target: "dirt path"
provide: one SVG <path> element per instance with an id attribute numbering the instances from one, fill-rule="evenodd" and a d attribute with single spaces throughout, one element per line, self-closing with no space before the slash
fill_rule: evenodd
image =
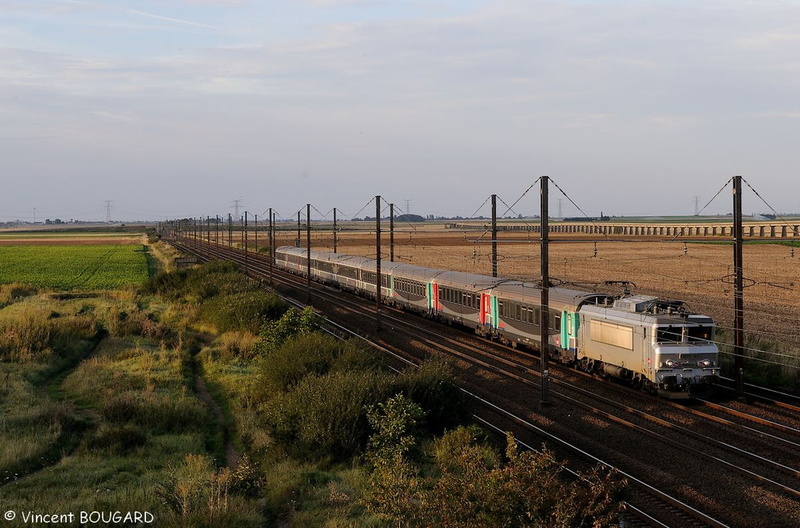
<path id="1" fill-rule="evenodd" d="M 234 447 L 231 440 L 230 428 L 226 422 L 224 414 L 220 406 L 208 390 L 204 380 L 199 373 L 195 373 L 195 387 L 199 398 L 208 405 L 218 422 L 223 428 L 223 437 L 225 445 L 225 461 L 226 465 L 229 469 L 234 470 L 238 467 L 241 460 L 241 455 Z"/>

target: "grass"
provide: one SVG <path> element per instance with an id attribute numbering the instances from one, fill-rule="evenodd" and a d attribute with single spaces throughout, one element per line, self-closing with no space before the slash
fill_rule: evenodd
<path id="1" fill-rule="evenodd" d="M 39 387 L 29 381 L 40 370 L 49 366 L 47 362 L 13 362 L 0 364 L 0 380 L 3 397 L 0 443 L 1 463 L 11 470 L 4 485 L 0 485 L 0 502 L 14 511 L 147 511 L 154 514 L 158 526 L 263 526 L 263 517 L 256 499 L 235 491 L 242 481 L 238 473 L 218 468 L 212 456 L 207 452 L 209 411 L 188 386 L 183 367 L 185 355 L 180 339 L 172 346 L 160 339 L 126 335 L 106 338 L 92 354 L 62 379 L 54 378 Z M 74 309 L 86 300 L 48 301 L 50 307 Z M 17 468 L 18 460 L 44 460 L 37 466 Z M 69 445 L 59 441 L 70 430 Z M 44 390 L 51 384 L 58 384 L 55 391 Z M 15 474 L 29 474 L 19 480 Z"/>
<path id="2" fill-rule="evenodd" d="M 118 511 L 151 511 L 157 526 L 263 526 L 264 518 L 254 490 L 261 489 L 251 467 L 220 468 L 219 450 L 209 453 L 217 420 L 192 389 L 194 380 L 187 366 L 199 338 L 187 330 L 188 319 L 197 311 L 139 294 L 132 289 L 104 291 L 103 273 L 120 276 L 137 264 L 141 283 L 158 262 L 142 252 L 141 246 L 61 246 L 0 246 L 0 263 L 16 265 L 19 272 L 26 262 L 40 270 L 57 269 L 61 259 L 84 261 L 71 271 L 87 280 L 69 282 L 95 291 L 38 293 L 61 287 L 53 277 L 65 273 L 62 267 L 32 280 L 33 274 L 13 277 L 15 282 L 0 286 L 0 502 L 9 510 L 41 512 Z M 237 351 L 248 344 L 237 337 L 224 339 L 225 347 Z M 7 278 L 9 266 L 0 271 Z"/>
<path id="3" fill-rule="evenodd" d="M 5 283 L 20 282 L 47 288 L 64 290 L 81 289 L 104 290 L 138 285 L 148 278 L 148 271 L 152 266 L 148 264 L 146 249 L 143 245 L 55 245 L 49 246 L 27 245 L 0 246 L 0 280 Z"/>
<path id="4" fill-rule="evenodd" d="M 42 301 L 36 297 L 16 301 L 0 311 L 0 483 L 9 481 L 57 461 L 63 452 L 72 451 L 91 422 L 69 402 L 60 397 L 56 386 L 62 376 L 72 368 L 94 348 L 103 334 L 89 317 L 73 313 L 63 316 L 53 309 L 64 305 L 54 300 Z"/>

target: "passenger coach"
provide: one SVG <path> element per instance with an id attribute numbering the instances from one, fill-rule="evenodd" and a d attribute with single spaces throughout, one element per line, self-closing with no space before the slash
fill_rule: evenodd
<path id="1" fill-rule="evenodd" d="M 715 383 L 719 373 L 718 348 L 713 341 L 715 328 L 712 318 L 689 312 L 682 302 L 660 300 L 655 297 L 625 295 L 617 298 L 603 294 L 555 287 L 549 289 L 548 353 L 556 360 L 593 373 L 628 380 L 643 389 L 662 392 L 671 397 L 688 396 L 690 389 Z M 472 328 L 479 334 L 515 347 L 519 345 L 540 349 L 541 290 L 534 284 L 462 272 L 441 270 L 402 263 L 387 262 L 381 266 L 380 295 L 384 302 L 430 317 Z M 374 259 L 311 250 L 311 275 L 315 280 L 374 298 L 377 294 L 377 264 Z M 282 246 L 276 250 L 276 266 L 302 276 L 307 272 L 308 249 Z"/>

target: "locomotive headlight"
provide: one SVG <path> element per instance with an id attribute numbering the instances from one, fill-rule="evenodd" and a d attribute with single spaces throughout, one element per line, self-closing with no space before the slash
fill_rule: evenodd
<path id="1" fill-rule="evenodd" d="M 680 366 L 680 364 L 677 360 L 669 359 L 663 362 L 663 366 L 670 368 L 676 368 Z"/>
<path id="2" fill-rule="evenodd" d="M 698 361 L 698 366 L 704 368 L 709 368 L 714 366 L 714 362 L 708 359 L 703 359 L 705 360 Z"/>

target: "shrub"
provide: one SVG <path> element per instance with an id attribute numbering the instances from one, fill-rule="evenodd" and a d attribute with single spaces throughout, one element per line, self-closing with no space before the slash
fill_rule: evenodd
<path id="1" fill-rule="evenodd" d="M 171 511 L 172 515 L 160 520 L 160 524 L 171 526 L 215 527 L 220 526 L 232 527 L 261 525 L 263 521 L 253 507 L 255 503 L 247 503 L 241 498 L 242 494 L 238 490 L 241 484 L 239 469 L 232 471 L 228 468 L 215 469 L 211 458 L 205 455 L 189 454 L 184 458 L 183 463 L 177 466 L 170 465 L 165 476 L 156 484 L 156 495 Z"/>
<path id="2" fill-rule="evenodd" d="M 512 526 L 554 526 L 599 527 L 616 525 L 621 498 L 626 484 L 613 473 L 593 470 L 577 481 L 569 483 L 559 480 L 560 466 L 549 453 L 518 452 L 516 442 L 511 434 L 507 437 L 506 464 L 501 463 L 499 455 L 491 448 L 475 439 L 481 434 L 474 428 L 460 428 L 445 435 L 434 444 L 433 450 L 438 471 L 423 478 L 419 467 L 390 452 L 379 460 L 364 499 L 367 508 L 388 522 L 413 526 L 493 527 Z"/>
<path id="3" fill-rule="evenodd" d="M 425 413 L 421 407 L 408 399 L 401 393 L 384 402 L 372 407 L 367 414 L 368 421 L 374 432 L 369 439 L 369 458 L 377 466 L 387 461 L 396 461 L 412 454 L 418 445 L 420 437 L 419 423 L 424 417 Z"/>
<path id="4" fill-rule="evenodd" d="M 316 314 L 311 307 L 307 307 L 301 312 L 294 308 L 289 309 L 276 321 L 267 322 L 263 325 L 259 334 L 260 340 L 257 346 L 257 350 L 263 355 L 268 354 L 276 350 L 292 337 L 298 335 L 310 333 L 317 330 L 322 321 L 322 317 Z"/>
<path id="5" fill-rule="evenodd" d="M 288 304 L 275 294 L 260 290 L 221 295 L 219 295 L 204 302 L 199 312 L 200 318 L 216 327 L 219 332 L 236 331 L 248 331 L 256 334 L 265 322 L 280 318 L 288 308 Z"/>
<path id="6" fill-rule="evenodd" d="M 433 359 L 423 362 L 418 369 L 407 369 L 394 382 L 393 392 L 399 392 L 404 394 L 412 401 L 424 409 L 426 413 L 426 417 L 423 423 L 431 433 L 440 433 L 446 429 L 454 427 L 464 422 L 469 416 L 470 412 L 469 401 L 457 385 L 450 366 L 444 360 Z"/>
<path id="7" fill-rule="evenodd" d="M 279 348 L 266 356 L 261 363 L 259 381 L 261 400 L 265 399 L 276 392 L 289 390 L 308 375 L 322 375 L 332 371 L 350 372 L 360 370 L 371 370 L 378 364 L 375 357 L 351 342 L 344 342 L 325 334 L 315 332 L 306 334 L 299 334 L 289 339 Z"/>
<path id="8" fill-rule="evenodd" d="M 370 432 L 366 416 L 367 409 L 385 399 L 389 388 L 388 380 L 384 374 L 368 371 L 353 372 L 337 372 L 322 376 L 308 376 L 298 383 L 290 392 L 280 393 L 267 402 L 263 407 L 267 428 L 285 450 L 300 457 L 316 459 L 328 456 L 338 460 L 349 457 L 363 450 Z"/>

